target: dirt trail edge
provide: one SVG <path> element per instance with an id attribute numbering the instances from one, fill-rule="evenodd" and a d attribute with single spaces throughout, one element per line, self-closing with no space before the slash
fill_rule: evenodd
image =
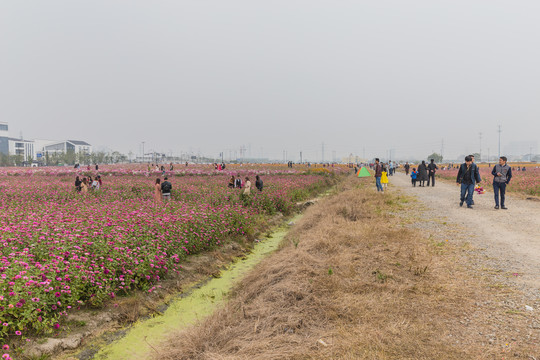
<path id="1" fill-rule="evenodd" d="M 465 234 L 470 234 L 466 239 L 473 245 L 484 250 L 486 255 L 491 258 L 497 266 L 505 271 L 516 274 L 516 283 L 535 289 L 535 293 L 540 291 L 540 202 L 518 199 L 507 193 L 506 205 L 508 210 L 494 209 L 493 193 L 479 194 L 475 193 L 474 198 L 475 204 L 473 209 L 459 206 L 459 186 L 438 180 L 434 187 L 412 187 L 410 178 L 401 173 L 398 173 L 390 179 L 391 184 L 403 190 L 406 194 L 414 196 L 427 206 L 431 216 L 444 218 L 447 222 L 462 225 Z"/>

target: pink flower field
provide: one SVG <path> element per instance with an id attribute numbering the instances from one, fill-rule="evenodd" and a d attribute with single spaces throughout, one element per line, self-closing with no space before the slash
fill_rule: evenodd
<path id="1" fill-rule="evenodd" d="M 254 220 L 264 218 L 278 212 L 288 214 L 294 211 L 295 202 L 308 198 L 327 189 L 331 183 L 332 173 L 346 172 L 342 167 L 316 173 L 304 173 L 305 168 L 297 169 L 259 165 L 251 167 L 235 167 L 219 173 L 207 166 L 183 168 L 167 173 L 173 187 L 172 201 L 167 204 L 155 204 L 152 196 L 154 179 L 162 173 L 149 173 L 143 166 L 119 167 L 107 166 L 100 170 L 103 180 L 102 189 L 83 195 L 74 191 L 74 176 L 86 173 L 67 168 L 21 169 L 10 168 L 0 170 L 0 249 L 0 340 L 18 339 L 38 333 L 47 333 L 62 326 L 61 316 L 83 305 L 99 306 L 104 300 L 128 293 L 132 288 L 151 292 L 158 281 L 167 275 L 182 271 L 182 261 L 187 256 L 219 246 L 225 242 L 240 238 L 252 238 L 257 231 Z M 252 195 L 247 197 L 240 196 L 241 190 L 227 188 L 230 175 L 239 173 L 252 179 Z M 254 188 L 255 174 L 260 174 L 265 183 L 263 193 Z"/>

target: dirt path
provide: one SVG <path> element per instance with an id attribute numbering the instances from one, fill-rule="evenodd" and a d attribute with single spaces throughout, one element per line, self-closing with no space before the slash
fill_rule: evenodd
<path id="1" fill-rule="evenodd" d="M 459 189 L 458 185 L 437 181 L 435 187 L 411 187 L 410 178 L 400 172 L 390 178 L 391 187 L 397 187 L 409 195 L 413 195 L 428 207 L 430 216 L 439 217 L 450 224 L 458 224 L 462 230 L 459 236 L 469 242 L 474 246 L 485 251 L 486 258 L 499 268 L 509 273 L 514 273 L 517 284 L 527 288 L 537 294 L 540 290 L 540 202 L 519 199 L 507 194 L 506 205 L 508 210 L 494 210 L 494 204 L 493 193 L 479 194 L 474 195 L 475 204 L 474 209 L 459 206 Z"/>

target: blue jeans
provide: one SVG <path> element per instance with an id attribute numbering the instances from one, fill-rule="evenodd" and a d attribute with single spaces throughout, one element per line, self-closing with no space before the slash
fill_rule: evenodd
<path id="1" fill-rule="evenodd" d="M 499 206 L 499 191 L 501 200 L 500 203 L 503 208 L 505 205 L 505 195 L 506 183 L 502 182 L 493 182 L 494 195 L 495 201 L 496 206 Z"/>
<path id="2" fill-rule="evenodd" d="M 467 184 L 461 183 L 461 194 L 460 199 L 461 201 L 465 201 L 465 197 L 467 194 L 466 202 L 468 206 L 471 206 L 473 197 L 474 189 L 475 185 L 473 184 Z"/>
<path id="3" fill-rule="evenodd" d="M 383 191 L 383 190 L 381 182 L 381 177 L 376 177 L 376 185 L 377 191 Z"/>

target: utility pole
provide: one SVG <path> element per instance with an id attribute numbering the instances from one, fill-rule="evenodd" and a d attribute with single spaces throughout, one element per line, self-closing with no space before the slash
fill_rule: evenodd
<path id="1" fill-rule="evenodd" d="M 499 125 L 498 128 L 499 137 L 498 150 L 498 155 L 499 159 L 501 155 L 500 147 L 501 135 L 502 130 L 501 129 L 501 125 Z"/>
<path id="2" fill-rule="evenodd" d="M 302 151 L 300 151 L 300 163 L 304 162 L 302 160 Z"/>
<path id="3" fill-rule="evenodd" d="M 144 162 L 144 153 L 145 155 L 144 149 L 145 141 L 142 141 L 142 162 Z"/>
<path id="4" fill-rule="evenodd" d="M 324 163 L 324 141 L 322 144 L 322 163 Z"/>
<path id="5" fill-rule="evenodd" d="M 443 160 L 443 155 L 444 143 L 444 139 L 442 139 L 441 142 L 441 153 L 440 151 L 441 159 L 441 163 Z"/>
<path id="6" fill-rule="evenodd" d="M 480 148 L 479 153 L 480 157 L 479 162 L 482 162 L 482 132 L 480 132 L 479 135 L 479 144 Z"/>

